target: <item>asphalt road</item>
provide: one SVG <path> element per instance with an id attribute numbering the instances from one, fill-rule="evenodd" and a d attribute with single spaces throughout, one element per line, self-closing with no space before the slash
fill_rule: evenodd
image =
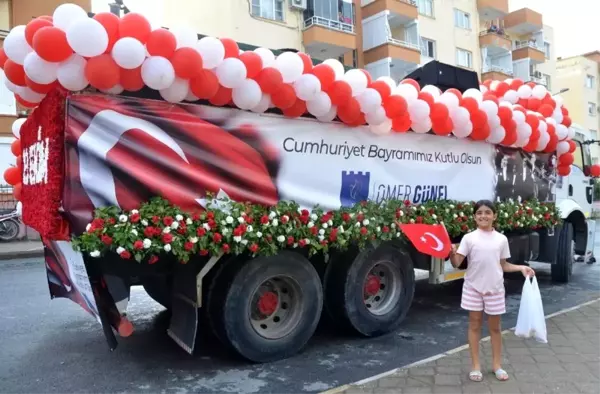
<path id="1" fill-rule="evenodd" d="M 136 327 L 135 335 L 120 342 L 118 349 L 111 353 L 108 349 L 99 324 L 74 303 L 66 299 L 49 300 L 43 264 L 35 260 L 0 262 L 0 393 L 84 392 L 199 393 L 282 393 L 317 392 L 358 380 L 444 352 L 466 343 L 466 314 L 459 307 L 462 281 L 440 286 L 418 283 L 415 301 L 404 323 L 398 331 L 380 338 L 364 339 L 337 334 L 332 327 L 322 326 L 304 352 L 290 359 L 264 365 L 249 364 L 225 352 L 212 340 L 203 340 L 201 353 L 191 357 L 166 336 L 167 319 L 163 308 L 147 297 L 142 288 L 134 289 L 129 314 Z M 533 264 L 537 271 L 546 313 L 552 313 L 600 297 L 600 265 L 575 264 L 573 281 L 566 286 L 551 283 L 549 265 Z M 523 280 L 517 275 L 507 279 L 507 313 L 503 323 L 505 328 L 515 326 Z"/>

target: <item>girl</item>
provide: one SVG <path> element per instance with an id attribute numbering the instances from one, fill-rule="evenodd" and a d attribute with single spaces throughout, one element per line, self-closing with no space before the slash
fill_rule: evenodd
<path id="1" fill-rule="evenodd" d="M 457 250 L 454 245 L 451 255 L 452 265 L 457 269 L 468 257 L 468 266 L 464 281 L 461 307 L 469 312 L 469 322 L 468 339 L 472 361 L 472 370 L 468 377 L 473 381 L 479 382 L 483 379 L 479 357 L 479 344 L 484 310 L 488 317 L 488 325 L 492 343 L 493 371 L 498 380 L 505 381 L 509 378 L 507 373 L 501 367 L 501 331 L 500 316 L 505 313 L 505 294 L 503 272 L 522 272 L 525 277 L 535 275 L 534 270 L 529 267 L 510 264 L 506 261 L 510 256 L 509 245 L 506 236 L 494 230 L 493 224 L 497 216 L 494 204 L 486 199 L 475 203 L 475 219 L 477 226 L 476 230 L 464 236 Z"/>

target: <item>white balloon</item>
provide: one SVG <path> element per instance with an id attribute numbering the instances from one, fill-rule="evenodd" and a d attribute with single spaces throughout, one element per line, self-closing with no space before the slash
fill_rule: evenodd
<path id="1" fill-rule="evenodd" d="M 518 102 L 519 98 L 519 94 L 514 90 L 508 90 L 504 95 L 502 99 L 503 100 L 508 102 L 512 104 L 516 104 Z"/>
<path id="2" fill-rule="evenodd" d="M 450 111 L 450 116 L 455 127 L 460 129 L 462 128 L 457 126 L 463 126 L 470 122 L 470 114 L 466 108 L 462 107 L 458 107 Z"/>
<path id="3" fill-rule="evenodd" d="M 570 149 L 570 145 L 569 143 L 565 141 L 562 141 L 557 144 L 557 146 L 556 151 L 559 156 L 563 154 L 568 153 Z"/>
<path id="4" fill-rule="evenodd" d="M 565 126 L 561 124 L 557 124 L 555 127 L 556 133 L 557 136 L 559 141 L 560 141 L 564 140 L 568 138 L 568 128 Z"/>
<path id="5" fill-rule="evenodd" d="M 498 144 L 502 142 L 506 136 L 506 132 L 504 128 L 505 127 L 499 126 L 492 129 L 490 134 L 488 138 L 487 137 L 487 142 L 494 144 Z"/>
<path id="6" fill-rule="evenodd" d="M 553 113 L 552 116 L 553 120 L 554 118 L 558 124 L 562 123 L 562 122 L 564 118 L 561 110 L 557 108 Z"/>
<path id="7" fill-rule="evenodd" d="M 184 47 L 194 48 L 198 42 L 198 38 L 197 34 L 195 30 L 187 26 L 179 26 L 169 30 L 175 36 L 177 45 L 177 49 Z"/>
<path id="8" fill-rule="evenodd" d="M 376 125 L 380 124 L 385 121 L 387 117 L 386 114 L 385 109 L 381 106 L 379 106 L 376 110 L 366 114 L 365 117 L 367 122 L 371 125 Z"/>
<path id="9" fill-rule="evenodd" d="M 517 126 L 517 141 L 514 146 L 521 147 L 526 146 L 532 133 L 532 130 L 530 125 L 526 123 L 524 123 Z"/>
<path id="10" fill-rule="evenodd" d="M 412 123 L 420 123 L 430 116 L 430 109 L 428 104 L 424 100 L 417 99 L 409 104 L 408 109 Z"/>
<path id="11" fill-rule="evenodd" d="M 548 133 L 544 131 L 545 132 L 540 131 L 540 137 L 538 141 L 538 143 L 536 147 L 536 151 L 540 151 L 544 150 L 549 142 L 550 138 L 549 134 Z"/>
<path id="12" fill-rule="evenodd" d="M 262 93 L 260 87 L 257 82 L 251 79 L 246 79 L 237 87 L 233 89 L 232 95 L 232 99 L 235 105 L 240 109 L 249 110 L 257 106 L 260 102 L 262 97 Z"/>
<path id="13" fill-rule="evenodd" d="M 481 103 L 483 99 L 483 95 L 481 91 L 477 89 L 471 88 L 469 89 L 468 89 L 463 93 L 463 97 L 466 98 L 470 97 L 475 99 L 476 100 L 480 103 Z"/>
<path id="14" fill-rule="evenodd" d="M 441 92 L 439 88 L 433 85 L 425 85 L 421 90 L 421 92 L 427 93 L 432 95 L 434 99 L 435 99 L 441 96 Z"/>
<path id="15" fill-rule="evenodd" d="M 532 93 L 532 89 L 530 86 L 526 85 L 523 85 L 519 87 L 517 91 L 519 98 L 527 99 L 531 97 Z"/>
<path id="16" fill-rule="evenodd" d="M 21 201 L 19 201 L 18 203 L 17 201 L 16 207 L 16 211 L 19 216 L 22 216 L 22 210 L 23 206 Z"/>
<path id="17" fill-rule="evenodd" d="M 164 89 L 159 90 L 161 97 L 166 101 L 172 103 L 178 103 L 182 101 L 187 97 L 189 90 L 189 82 L 190 81 L 175 77 L 175 79 L 172 84 L 168 87 Z"/>
<path id="18" fill-rule="evenodd" d="M 40 84 L 50 84 L 56 80 L 59 63 L 48 62 L 38 56 L 36 52 L 31 52 L 26 57 L 23 65 L 26 75 L 34 82 Z"/>
<path id="19" fill-rule="evenodd" d="M 402 97 L 406 100 L 409 105 L 418 98 L 418 92 L 415 87 L 410 84 L 399 84 L 393 93 Z"/>
<path id="20" fill-rule="evenodd" d="M 14 62 L 23 66 L 25 58 L 29 53 L 33 52 L 33 50 L 27 42 L 25 35 L 25 25 L 20 25 L 13 28 L 9 33 L 5 39 L 3 44 L 3 48 L 7 57 Z"/>
<path id="21" fill-rule="evenodd" d="M 254 50 L 255 53 L 261 57 L 263 68 L 269 67 L 273 67 L 273 66 L 275 62 L 275 56 L 272 51 L 266 48 L 259 47 Z"/>
<path id="22" fill-rule="evenodd" d="M 243 83 L 247 76 L 247 71 L 245 66 L 243 62 L 236 58 L 228 58 L 223 60 L 216 69 L 216 74 L 220 84 L 227 88 L 233 89 L 239 86 Z"/>
<path id="23" fill-rule="evenodd" d="M 495 116 L 488 117 L 488 123 L 491 129 L 495 128 L 501 125 L 501 120 L 498 115 L 493 115 Z"/>
<path id="24" fill-rule="evenodd" d="M 551 124 L 556 127 L 557 123 L 556 122 L 553 118 L 549 117 L 545 119 L 546 123 Z"/>
<path id="25" fill-rule="evenodd" d="M 79 21 L 83 19 L 88 19 L 88 15 L 86 11 L 78 5 L 70 3 L 60 5 L 56 8 L 53 14 L 53 22 L 54 26 L 66 32 L 72 24 Z"/>
<path id="26" fill-rule="evenodd" d="M 382 123 L 375 125 L 370 125 L 369 127 L 371 132 L 372 132 L 377 135 L 383 135 L 391 133 L 392 127 L 392 123 L 391 119 L 387 118 Z"/>
<path id="27" fill-rule="evenodd" d="M 218 66 L 223 62 L 225 54 L 225 49 L 222 43 L 219 39 L 212 37 L 204 37 L 198 41 L 196 45 L 196 50 L 201 54 L 203 62 L 203 69 L 212 69 Z"/>
<path id="28" fill-rule="evenodd" d="M 501 82 L 497 80 L 493 80 L 490 85 L 490 90 L 491 90 L 495 92 L 496 91 L 498 86 L 500 83 Z"/>
<path id="29" fill-rule="evenodd" d="M 540 119 L 538 128 L 541 134 L 542 133 L 547 133 L 547 124 L 544 120 Z"/>
<path id="30" fill-rule="evenodd" d="M 381 81 L 385 83 L 389 86 L 391 92 L 394 92 L 397 86 L 395 81 L 390 77 L 386 76 L 382 76 L 382 77 L 377 78 L 377 81 Z"/>
<path id="31" fill-rule="evenodd" d="M 315 75 L 311 74 L 303 74 L 294 82 L 293 86 L 295 91 L 298 98 L 305 101 L 309 101 L 315 98 L 320 91 L 321 93 L 321 84 L 319 80 Z"/>
<path id="32" fill-rule="evenodd" d="M 322 116 L 317 117 L 318 120 L 322 122 L 330 122 L 334 120 L 337 115 L 337 106 L 333 105 L 332 105 L 328 113 Z"/>
<path id="33" fill-rule="evenodd" d="M 454 123 L 454 129 L 452 132 L 455 137 L 460 138 L 465 138 L 469 136 L 472 132 L 473 127 L 471 122 L 467 121 L 466 123 L 458 125 Z"/>
<path id="34" fill-rule="evenodd" d="M 255 107 L 251 109 L 252 112 L 259 113 L 263 113 L 269 109 L 270 108 L 271 100 L 271 96 L 267 94 L 262 94 L 262 96 L 259 102 Z"/>
<path id="35" fill-rule="evenodd" d="M 340 62 L 336 59 L 328 59 L 323 62 L 323 64 L 329 65 L 334 71 L 335 75 L 335 79 L 338 80 L 342 79 L 345 74 L 345 70 L 344 67 L 341 62 Z"/>
<path id="36" fill-rule="evenodd" d="M 306 102 L 308 112 L 314 116 L 318 118 L 327 115 L 331 109 L 332 105 L 329 95 L 321 91 L 311 100 Z"/>
<path id="37" fill-rule="evenodd" d="M 508 84 L 510 87 L 511 83 L 515 80 L 512 78 L 508 78 L 505 80 L 503 81 Z"/>
<path id="38" fill-rule="evenodd" d="M 536 85 L 532 90 L 532 96 L 540 100 L 544 98 L 548 92 L 545 86 L 541 85 Z"/>
<path id="39" fill-rule="evenodd" d="M 480 84 L 479 89 L 483 95 L 484 94 L 486 93 L 490 90 L 484 85 L 481 85 Z"/>
<path id="40" fill-rule="evenodd" d="M 459 100 L 457 96 L 451 93 L 443 93 L 436 101 L 443 104 L 450 110 L 451 110 L 455 109 L 459 107 Z"/>
<path id="41" fill-rule="evenodd" d="M 90 84 L 85 75 L 85 68 L 87 61 L 81 56 L 77 54 L 74 54 L 66 60 L 60 63 L 57 70 L 57 78 L 60 84 L 65 88 L 71 91 L 79 91 L 84 89 Z"/>
<path id="42" fill-rule="evenodd" d="M 514 111 L 513 112 L 513 119 L 517 124 L 517 125 L 525 123 L 526 117 L 524 113 L 520 111 L 516 110 Z"/>
<path id="43" fill-rule="evenodd" d="M 86 18 L 84 19 L 78 20 L 71 24 L 66 32 L 67 40 L 71 48 L 78 54 L 85 57 L 93 57 L 105 53 L 109 43 L 109 38 L 106 30 L 101 23 L 91 18 Z"/>
<path id="44" fill-rule="evenodd" d="M 380 108 L 381 108 L 382 100 L 379 92 L 374 89 L 370 88 L 366 88 L 357 98 L 357 100 L 363 113 L 368 114 Z"/>
<path id="45" fill-rule="evenodd" d="M 18 89 L 17 93 L 20 97 L 29 102 L 34 103 L 38 103 L 42 101 L 42 100 L 46 95 L 35 92 L 25 85 L 24 87 L 18 87 Z"/>
<path id="46" fill-rule="evenodd" d="M 496 116 L 498 113 L 498 107 L 495 102 L 494 102 L 490 100 L 486 100 L 481 102 L 480 103 L 479 108 L 485 112 L 488 117 L 488 119 L 491 117 Z"/>
<path id="47" fill-rule="evenodd" d="M 120 39 L 115 43 L 111 54 L 116 63 L 121 67 L 125 69 L 136 69 L 142 65 L 146 57 L 146 51 L 144 45 L 136 39 L 131 37 L 125 37 Z"/>
<path id="48" fill-rule="evenodd" d="M 412 122 L 411 129 L 416 133 L 423 134 L 427 133 L 431 130 L 432 124 L 431 120 L 429 118 L 425 118 L 416 123 Z"/>
<path id="49" fill-rule="evenodd" d="M 555 102 L 556 104 L 556 108 L 560 108 L 559 109 L 563 106 L 564 102 L 564 98 L 560 95 L 556 95 L 552 96 L 552 98 Z"/>
<path id="50" fill-rule="evenodd" d="M 122 93 L 124 90 L 123 86 L 119 85 L 121 84 L 116 84 L 116 85 L 109 89 L 105 89 L 101 90 L 103 92 L 107 94 L 117 95 Z"/>
<path id="51" fill-rule="evenodd" d="M 3 71 L 1 75 L 4 77 L 4 84 L 7 89 L 13 93 L 16 93 L 18 89 L 18 86 L 13 83 L 5 77 Z"/>
<path id="52" fill-rule="evenodd" d="M 192 93 L 191 88 L 188 92 L 187 97 L 186 95 L 185 101 L 191 102 L 195 102 L 199 100 L 199 98 Z"/>
<path id="53" fill-rule="evenodd" d="M 575 131 L 572 127 L 568 127 L 567 130 L 568 130 L 568 134 L 567 139 L 571 140 L 574 139 L 575 135 Z"/>
<path id="54" fill-rule="evenodd" d="M 142 79 L 147 86 L 151 88 L 159 91 L 169 87 L 175 82 L 175 74 L 173 66 L 168 59 L 160 56 L 153 56 L 146 59 L 142 65 L 141 72 Z"/>
<path id="55" fill-rule="evenodd" d="M 16 120 L 15 120 L 12 125 L 12 132 L 15 137 L 16 138 L 20 138 L 20 130 L 24 123 L 26 122 L 27 118 L 20 118 Z"/>
<path id="56" fill-rule="evenodd" d="M 367 87 L 368 83 L 368 79 L 364 72 L 359 69 L 351 69 L 344 74 L 342 80 L 348 83 L 352 89 L 352 94 L 354 97 L 358 96 L 364 92 Z"/>
<path id="57" fill-rule="evenodd" d="M 304 64 L 301 58 L 298 54 L 291 52 L 283 52 L 275 59 L 274 67 L 279 70 L 282 75 L 284 83 L 292 83 L 296 81 L 302 74 L 304 69 Z"/>

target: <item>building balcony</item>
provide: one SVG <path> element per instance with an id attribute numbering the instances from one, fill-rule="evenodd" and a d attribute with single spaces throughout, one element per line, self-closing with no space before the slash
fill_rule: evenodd
<path id="1" fill-rule="evenodd" d="M 489 55 L 493 56 L 510 52 L 512 49 L 512 43 L 510 39 L 507 35 L 492 31 L 488 29 L 488 30 L 480 32 L 479 39 L 479 43 L 481 48 L 487 48 Z"/>
<path id="2" fill-rule="evenodd" d="M 389 76 L 396 80 L 400 80 L 419 66 L 421 62 L 420 48 L 418 44 L 407 42 L 392 38 L 389 38 L 387 43 L 381 45 L 364 52 L 364 56 L 365 68 L 371 72 L 374 79 L 383 76 Z"/>
<path id="3" fill-rule="evenodd" d="M 539 48 L 536 44 L 530 43 L 521 43 L 516 46 L 512 53 L 512 57 L 513 61 L 525 59 L 529 59 L 531 64 L 535 65 L 540 64 L 545 62 L 545 54 L 543 48 Z"/>
<path id="4" fill-rule="evenodd" d="M 391 24 L 396 24 L 401 25 L 409 23 L 418 19 L 418 10 L 416 1 L 410 0 L 362 0 L 362 20 L 366 19 L 385 11 L 388 11 L 390 15 L 389 18 Z"/>
<path id="5" fill-rule="evenodd" d="M 486 20 L 491 20 L 495 19 L 504 18 L 508 13 L 508 0 L 477 0 L 477 6 L 481 19 Z"/>
<path id="6" fill-rule="evenodd" d="M 313 57 L 320 59 L 334 58 L 338 58 L 348 52 L 357 48 L 355 30 L 354 25 L 334 20 L 314 16 L 305 20 L 303 33 L 303 43 L 307 53 Z"/>
<path id="7" fill-rule="evenodd" d="M 513 71 L 509 69 L 503 67 L 492 65 L 484 66 L 482 70 L 481 79 L 482 81 L 489 80 L 495 80 L 502 81 L 513 77 Z"/>
<path id="8" fill-rule="evenodd" d="M 543 29 L 543 22 L 541 14 L 528 8 L 524 8 L 510 13 L 504 17 L 504 27 L 506 31 L 516 35 L 524 35 L 537 32 Z"/>

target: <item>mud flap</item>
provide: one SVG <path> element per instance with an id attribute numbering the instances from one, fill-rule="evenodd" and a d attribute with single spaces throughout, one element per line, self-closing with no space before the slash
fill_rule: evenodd
<path id="1" fill-rule="evenodd" d="M 167 333 L 177 344 L 190 354 L 192 354 L 195 346 L 196 338 L 198 327 L 199 309 L 200 305 L 198 298 L 197 276 L 201 266 L 197 264 L 174 264 L 173 285 L 172 313 L 169 327 Z"/>

